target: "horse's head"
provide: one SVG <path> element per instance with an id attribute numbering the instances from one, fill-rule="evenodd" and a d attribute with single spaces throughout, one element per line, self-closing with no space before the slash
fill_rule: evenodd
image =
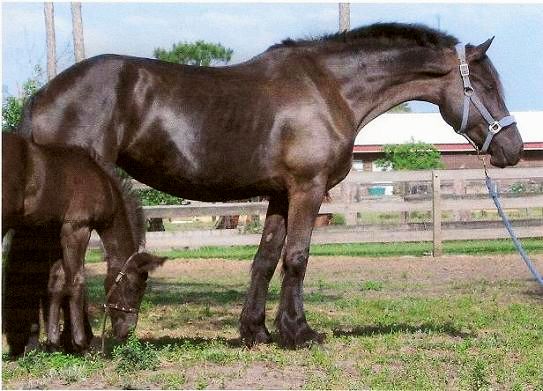
<path id="1" fill-rule="evenodd" d="M 523 143 L 514 119 L 510 116 L 504 100 L 502 87 L 495 69 L 486 54 L 493 39 L 490 39 L 478 46 L 464 45 L 458 45 L 451 60 L 454 70 L 446 75 L 447 81 L 445 92 L 440 105 L 440 112 L 445 121 L 458 132 L 466 136 L 481 150 L 490 153 L 491 157 L 490 163 L 499 167 L 514 165 L 519 161 L 523 148 Z"/>
<path id="2" fill-rule="evenodd" d="M 159 257 L 143 252 L 134 255 L 130 261 L 125 266 L 124 270 L 117 267 L 110 267 L 110 262 L 108 262 L 108 272 L 104 283 L 106 292 L 111 292 L 110 296 L 106 304 L 108 308 L 111 318 L 113 333 L 116 338 L 123 341 L 128 335 L 130 331 L 136 327 L 139 308 L 145 292 L 148 273 L 164 263 L 166 259 L 165 257 Z"/>

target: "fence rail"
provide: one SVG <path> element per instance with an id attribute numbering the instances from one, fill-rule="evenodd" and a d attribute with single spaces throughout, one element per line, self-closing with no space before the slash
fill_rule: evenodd
<path id="1" fill-rule="evenodd" d="M 493 223 L 486 227 L 468 222 L 442 223 L 442 213 L 475 210 L 495 210 L 492 201 L 483 194 L 476 195 L 442 194 L 442 186 L 449 181 L 480 181 L 484 184 L 484 175 L 482 170 L 461 170 L 408 171 L 390 172 L 351 172 L 343 182 L 347 184 L 366 185 L 386 184 L 402 182 L 426 182 L 431 184 L 431 193 L 423 196 L 363 196 L 356 202 L 339 202 L 323 203 L 319 213 L 344 214 L 347 225 L 343 227 L 328 227 L 314 230 L 313 243 L 385 242 L 420 241 L 433 241 L 434 255 L 440 255 L 443 240 L 506 238 L 506 230 Z M 149 247 L 195 247 L 211 245 L 259 244 L 260 234 L 244 234 L 237 230 L 201 230 L 196 231 L 164 232 L 148 232 L 147 241 Z M 190 205 L 160 206 L 144 207 L 145 218 L 187 219 L 205 216 L 260 215 L 266 214 L 267 202 L 206 203 L 193 201 Z M 390 213 L 431 212 L 432 218 L 427 230 L 413 229 L 415 225 L 401 224 L 393 227 L 380 225 L 376 226 L 357 226 L 358 213 L 369 212 Z M 490 176 L 497 180 L 523 180 L 543 182 L 543 168 L 508 168 L 489 170 Z M 505 209 L 543 208 L 543 193 L 502 194 L 502 203 Z M 527 223 L 518 222 L 516 229 L 519 237 L 543 237 L 543 217 Z M 140 189 L 146 185 L 137 185 Z"/>

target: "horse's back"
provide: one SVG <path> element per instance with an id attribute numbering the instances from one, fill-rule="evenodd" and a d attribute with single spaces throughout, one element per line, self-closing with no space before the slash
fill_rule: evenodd
<path id="1" fill-rule="evenodd" d="M 19 136 L 11 134 L 3 134 L 2 157 L 3 170 L 2 181 L 2 220 L 5 227 L 23 226 L 56 223 L 78 219 L 82 221 L 94 221 L 108 219 L 116 205 L 113 173 L 108 173 L 105 167 L 97 162 L 88 152 L 81 148 L 62 146 L 41 146 Z"/>
<path id="2" fill-rule="evenodd" d="M 27 152 L 27 142 L 22 138 L 14 134 L 2 133 L 2 222 L 3 228 L 9 229 L 17 217 L 22 215 L 24 211 L 24 198 L 26 178 L 25 177 Z"/>

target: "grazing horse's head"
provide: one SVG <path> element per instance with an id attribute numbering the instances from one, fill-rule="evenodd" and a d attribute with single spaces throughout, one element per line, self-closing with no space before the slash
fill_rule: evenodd
<path id="1" fill-rule="evenodd" d="M 134 254 L 122 269 L 110 267 L 111 262 L 108 262 L 108 272 L 104 283 L 106 293 L 110 295 L 106 303 L 111 317 L 113 333 L 115 338 L 123 341 L 136 326 L 138 318 L 138 311 L 146 289 L 148 273 L 164 263 L 167 258 L 159 257 L 143 252 Z"/>
<path id="2" fill-rule="evenodd" d="M 523 148 L 523 142 L 513 118 L 509 116 L 508 110 L 504 102 L 503 91 L 496 71 L 486 53 L 492 41 L 490 39 L 478 46 L 464 45 L 456 45 L 454 56 L 450 58 L 454 66 L 453 71 L 446 75 L 448 81 L 440 108 L 442 116 L 457 132 L 463 134 L 481 150 L 491 155 L 491 164 L 500 167 L 514 165 L 519 161 Z M 489 132 L 494 134 L 489 137 Z"/>

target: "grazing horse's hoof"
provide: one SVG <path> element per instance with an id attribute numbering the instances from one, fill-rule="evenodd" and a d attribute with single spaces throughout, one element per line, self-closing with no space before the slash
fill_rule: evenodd
<path id="1" fill-rule="evenodd" d="M 240 334 L 242 342 L 248 347 L 263 343 L 265 344 L 271 342 L 271 338 L 270 334 L 265 325 L 260 325 L 250 324 L 247 322 L 242 322 L 240 326 Z"/>
<path id="2" fill-rule="evenodd" d="M 276 320 L 277 327 L 279 332 L 279 345 L 286 348 L 293 349 L 300 347 L 310 346 L 314 343 L 322 343 L 325 339 L 325 333 L 319 333 L 310 328 L 305 319 L 303 321 L 293 322 L 285 316 L 279 316 Z"/>

